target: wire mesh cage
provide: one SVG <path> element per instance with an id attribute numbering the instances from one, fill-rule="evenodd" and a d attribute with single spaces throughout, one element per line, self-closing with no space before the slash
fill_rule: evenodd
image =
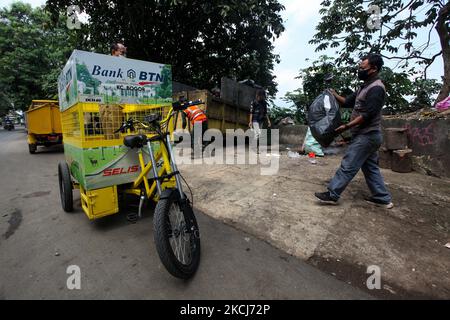
<path id="1" fill-rule="evenodd" d="M 116 145 L 120 145 L 124 135 L 131 134 L 144 134 L 151 135 L 156 133 L 150 129 L 137 125 L 134 131 L 124 133 L 116 132 L 124 122 L 130 119 L 137 120 L 137 122 L 145 122 L 145 117 L 154 114 L 158 114 L 162 119 L 167 115 L 170 105 L 131 105 L 84 103 L 79 103 L 62 113 L 62 119 L 63 133 L 65 140 L 81 147 L 96 147 Z"/>

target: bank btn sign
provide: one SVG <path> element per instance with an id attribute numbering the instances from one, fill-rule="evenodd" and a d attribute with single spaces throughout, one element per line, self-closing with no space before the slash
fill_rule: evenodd
<path id="1" fill-rule="evenodd" d="M 60 108 L 64 111 L 79 102 L 91 102 L 105 104 L 111 103 L 120 104 L 159 104 L 171 101 L 172 97 L 171 83 L 171 66 L 149 62 L 88 52 L 75 50 L 59 76 L 58 85 Z"/>

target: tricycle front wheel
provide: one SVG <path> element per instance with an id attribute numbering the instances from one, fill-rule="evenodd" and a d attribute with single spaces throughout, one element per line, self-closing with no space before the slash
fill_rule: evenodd
<path id="1" fill-rule="evenodd" d="M 66 162 L 60 162 L 58 166 L 58 174 L 60 191 L 60 195 L 62 207 L 65 212 L 73 212 L 73 189 L 70 171 L 68 166 Z"/>
<path id="2" fill-rule="evenodd" d="M 166 190 L 166 196 L 160 199 L 155 209 L 154 220 L 154 238 L 158 254 L 163 264 L 170 274 L 178 278 L 185 279 L 189 279 L 194 275 L 198 268 L 200 260 L 200 243 L 199 230 L 195 216 L 191 206 L 188 200 L 181 200 L 178 190 Z"/>

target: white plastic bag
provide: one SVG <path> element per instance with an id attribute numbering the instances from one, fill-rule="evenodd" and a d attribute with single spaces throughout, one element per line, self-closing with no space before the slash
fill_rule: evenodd
<path id="1" fill-rule="evenodd" d="M 305 138 L 303 146 L 303 149 L 305 153 L 309 153 L 313 152 L 316 156 L 324 156 L 324 153 L 321 146 L 317 141 L 312 135 L 310 128 L 308 128 Z"/>

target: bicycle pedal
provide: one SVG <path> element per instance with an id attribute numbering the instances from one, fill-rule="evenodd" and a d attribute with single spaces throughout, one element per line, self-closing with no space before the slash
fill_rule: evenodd
<path id="1" fill-rule="evenodd" d="M 126 220 L 133 224 L 137 223 L 138 219 L 139 221 L 139 217 L 138 213 L 137 213 L 131 212 L 133 213 L 128 213 L 126 218 L 128 219 Z"/>

